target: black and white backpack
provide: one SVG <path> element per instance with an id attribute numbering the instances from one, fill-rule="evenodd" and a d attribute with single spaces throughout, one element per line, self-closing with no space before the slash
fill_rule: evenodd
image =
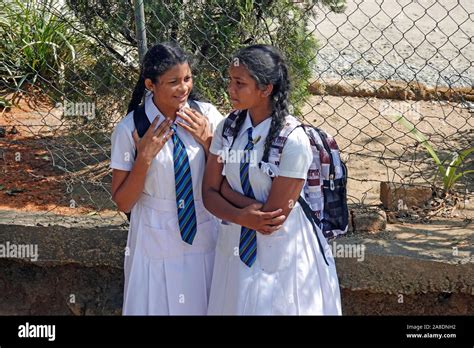
<path id="1" fill-rule="evenodd" d="M 347 181 L 347 168 L 341 159 L 339 149 L 335 139 L 317 127 L 303 124 L 292 116 L 287 116 L 285 124 L 279 134 L 273 141 L 267 158 L 263 158 L 259 165 L 260 169 L 272 178 L 276 176 L 276 169 L 279 165 L 282 152 L 289 135 L 298 127 L 303 128 L 309 139 L 313 154 L 313 160 L 309 169 L 306 182 L 303 189 L 304 198 L 300 196 L 298 200 L 309 220 L 320 227 L 327 240 L 346 234 L 348 230 Z M 223 137 L 231 147 L 234 141 L 233 137 L 238 133 L 236 121 L 241 112 L 247 112 L 238 110 L 231 113 L 226 119 L 223 129 Z"/>

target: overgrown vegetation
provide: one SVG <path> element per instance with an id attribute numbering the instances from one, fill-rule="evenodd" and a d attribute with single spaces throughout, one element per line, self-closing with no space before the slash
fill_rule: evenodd
<path id="1" fill-rule="evenodd" d="M 54 4 L 50 1 L 43 2 L 14 0 L 0 3 L 0 53 L 2 61 L 0 68 L 2 92 L 17 94 L 31 86 L 53 90 L 59 88 L 64 77 L 66 66 L 74 65 L 77 57 L 76 50 L 83 42 L 82 38 L 71 31 L 64 18 L 60 18 L 48 10 Z"/>
<path id="2" fill-rule="evenodd" d="M 32 95 L 46 94 L 53 104 L 71 102 L 94 102 L 96 115 L 93 119 L 77 118 L 74 126 L 81 130 L 100 130 L 110 125 L 111 119 L 123 114 L 138 72 L 138 55 L 135 27 L 133 2 L 129 0 L 68 0 L 63 5 L 57 0 L 12 0 L 0 4 L 1 48 L 2 63 L 0 67 L 2 96 L 1 103 L 5 105 L 15 102 L 15 98 L 28 92 Z M 229 59 L 238 48 L 253 43 L 268 43 L 279 47 L 287 57 L 293 79 L 293 89 L 292 102 L 297 113 L 302 102 L 308 94 L 307 85 L 311 77 L 317 46 L 313 33 L 308 32 L 308 24 L 314 14 L 317 0 L 299 2 L 287 0 L 274 1 L 268 0 L 214 0 L 202 1 L 166 0 L 162 1 L 145 1 L 145 11 L 148 47 L 160 41 L 177 40 L 194 58 L 195 87 L 204 98 L 226 109 L 229 105 L 226 98 L 226 76 Z M 324 0 L 320 1 L 335 11 L 343 11 L 345 2 L 340 0 Z"/>
<path id="3" fill-rule="evenodd" d="M 268 43 L 276 45 L 284 52 L 290 64 L 294 89 L 292 100 L 296 108 L 308 94 L 307 87 L 315 60 L 317 45 L 314 35 L 307 30 L 309 21 L 314 14 L 314 10 L 317 0 L 299 2 L 284 0 L 277 1 L 261 0 L 213 0 L 201 1 L 166 0 L 164 1 L 144 1 L 148 46 L 163 41 L 176 40 L 195 57 L 194 71 L 196 87 L 206 99 L 222 106 L 226 101 L 226 85 L 225 78 L 230 56 L 240 47 L 253 43 Z M 128 0 L 106 0 L 98 2 L 87 0 L 69 0 L 68 4 L 78 19 L 85 25 L 100 47 L 109 52 L 111 58 L 123 63 L 137 62 L 135 31 L 133 22 L 134 14 L 132 6 Z M 345 1 L 338 0 L 324 0 L 323 3 L 334 11 L 344 11 Z M 135 80 L 137 71 L 127 77 L 131 80 Z"/>

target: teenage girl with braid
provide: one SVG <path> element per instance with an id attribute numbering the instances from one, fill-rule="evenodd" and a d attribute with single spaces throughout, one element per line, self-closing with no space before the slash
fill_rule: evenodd
<path id="1" fill-rule="evenodd" d="M 289 80 L 287 67 L 280 54 L 273 46 L 255 45 L 239 50 L 234 57 L 229 68 L 230 82 L 228 90 L 231 101 L 237 110 L 234 115 L 236 124 L 233 134 L 223 137 L 224 120 L 219 124 L 213 138 L 203 184 L 203 197 L 205 206 L 211 213 L 227 222 L 221 226 L 217 244 L 215 264 L 208 314 L 292 314 L 341 315 L 341 308 L 339 286 L 333 257 L 320 229 L 315 230 L 297 201 L 302 191 L 313 156 L 309 141 L 303 129 L 297 128 L 289 135 L 283 150 L 278 168 L 271 168 L 277 175 L 273 180 L 254 163 L 249 160 L 254 152 L 257 163 L 268 157 L 271 143 L 278 135 L 289 115 L 288 108 Z M 225 155 L 240 150 L 249 152 L 236 161 L 237 156 Z M 323 250 L 327 250 L 326 261 L 317 240 L 316 232 L 323 245 Z"/>
<path id="2" fill-rule="evenodd" d="M 111 166 L 112 170 L 112 196 L 120 211 L 131 212 L 131 217 L 124 266 L 125 274 L 123 315 L 206 314 L 212 273 L 218 222 L 203 206 L 201 191 L 203 173 L 213 131 L 223 117 L 212 104 L 196 102 L 204 115 L 189 108 L 188 100 L 193 99 L 191 93 L 193 86 L 192 75 L 186 54 L 176 44 L 164 43 L 151 47 L 144 57 L 139 78 L 128 108 L 128 114 L 116 127 L 112 136 Z M 151 125 L 140 140 L 137 133 L 134 118 L 146 91 L 152 92 L 144 97 L 144 115 Z"/>

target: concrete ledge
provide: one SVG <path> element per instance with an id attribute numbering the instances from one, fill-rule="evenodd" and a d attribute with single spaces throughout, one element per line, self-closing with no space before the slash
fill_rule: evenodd
<path id="1" fill-rule="evenodd" d="M 0 258 L 0 314 L 27 315 L 55 314 L 90 315 L 116 315 L 121 313 L 123 282 L 123 262 L 127 231 L 121 218 L 110 221 L 76 218 L 75 227 L 67 227 L 63 225 L 37 226 L 39 216 L 22 214 L 22 224 L 4 223 L 12 213 L 2 212 L 0 216 L 0 243 L 34 244 L 38 246 L 39 259 L 35 261 L 12 258 Z M 375 235 L 365 234 L 354 234 L 335 240 L 332 245 L 336 260 L 342 295 L 344 314 L 443 314 L 474 315 L 474 254 L 472 248 L 472 232 L 469 238 L 468 247 L 458 249 L 454 254 L 451 240 L 454 233 L 428 235 L 422 230 L 397 230 L 396 226 L 389 225 L 390 230 Z M 68 221 L 66 217 L 48 216 L 49 221 Z M 363 246 L 363 256 L 355 251 L 362 251 Z"/>
<path id="2" fill-rule="evenodd" d="M 318 95 L 348 96 L 359 97 L 373 97 L 385 99 L 408 100 L 438 100 L 461 101 L 474 101 L 474 89 L 470 87 L 449 88 L 447 87 L 430 87 L 418 82 L 413 82 L 374 80 L 359 80 L 337 79 L 325 79 L 312 82 L 308 88 L 311 94 Z"/>
<path id="3" fill-rule="evenodd" d="M 456 250 L 457 256 L 454 256 L 453 247 L 449 245 L 450 240 L 440 241 L 436 235 L 425 235 L 422 229 L 415 238 L 406 238 L 407 232 L 387 231 L 382 232 L 385 236 L 381 239 L 379 235 L 367 237 L 354 235 L 334 241 L 343 245 L 365 245 L 365 259 L 361 262 L 354 258 L 336 258 L 337 268 L 341 288 L 343 313 L 353 315 L 474 315 L 474 255 L 473 250 Z"/>
<path id="4" fill-rule="evenodd" d="M 52 214 L 30 213 L 18 215 L 14 212 L 2 211 L 0 215 L 0 244 L 5 244 L 8 240 L 9 244 L 33 244 L 38 245 L 39 259 L 31 263 L 39 267 L 56 266 L 67 264 L 76 264 L 87 267 L 102 266 L 123 269 L 123 254 L 125 249 L 127 236 L 127 228 L 123 220 L 118 217 L 107 219 L 84 217 L 59 216 Z"/>
<path id="5" fill-rule="evenodd" d="M 402 245 L 396 241 L 389 241 L 381 239 L 376 240 L 367 238 L 351 236 L 334 242 L 346 245 L 365 245 L 365 257 L 363 261 L 358 261 L 354 258 L 337 258 L 337 264 L 341 287 L 353 290 L 365 290 L 377 293 L 410 295 L 415 294 L 433 292 L 440 293 L 447 292 L 474 295 L 474 271 L 472 253 L 464 251 L 458 252 L 459 256 L 453 256 L 452 248 L 435 247 L 432 243 L 427 249 L 427 245 L 416 245 L 417 249 L 421 247 L 427 250 L 433 248 L 442 253 L 438 257 L 426 255 L 412 248 L 408 244 Z"/>

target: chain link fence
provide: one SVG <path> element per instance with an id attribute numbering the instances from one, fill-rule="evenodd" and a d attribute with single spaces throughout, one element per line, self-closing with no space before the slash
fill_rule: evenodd
<path id="1" fill-rule="evenodd" d="M 232 52 L 240 46 L 258 42 L 274 44 L 284 52 L 291 67 L 294 89 L 292 100 L 295 113 L 307 122 L 321 127 L 335 136 L 349 168 L 349 203 L 369 205 L 379 203 L 379 186 L 382 181 L 401 183 L 444 186 L 442 168 L 454 170 L 457 175 L 452 187 L 468 203 L 474 185 L 472 179 L 473 161 L 467 150 L 472 147 L 474 138 L 472 113 L 474 109 L 473 70 L 474 3 L 469 0 L 289 1 L 192 1 L 181 0 L 156 2 L 144 0 L 142 9 L 138 3 L 123 0 L 75 1 L 4 1 L 0 11 L 2 36 L 0 145 L 1 178 L 0 183 L 1 207 L 68 215 L 93 215 L 102 221 L 119 216 L 111 200 L 110 135 L 115 125 L 124 115 L 139 69 L 139 47 L 167 40 L 177 40 L 194 58 L 195 86 L 206 99 L 216 104 L 224 115 L 231 109 L 225 91 L 226 71 Z"/>

